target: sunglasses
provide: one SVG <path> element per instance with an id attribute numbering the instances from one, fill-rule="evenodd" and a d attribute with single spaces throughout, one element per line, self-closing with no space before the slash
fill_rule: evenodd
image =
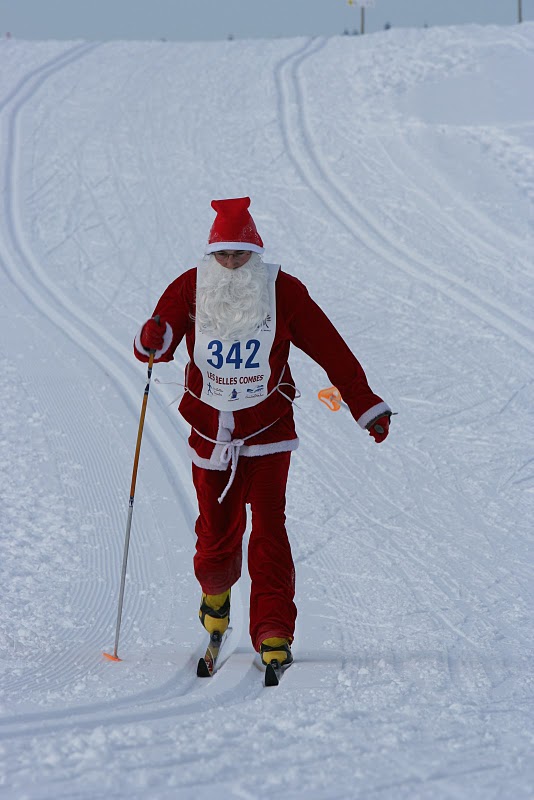
<path id="1" fill-rule="evenodd" d="M 240 259 L 250 254 L 250 251 L 242 250 L 238 250 L 236 251 L 215 251 L 214 253 L 215 257 L 221 259 L 226 260 L 230 258 Z"/>

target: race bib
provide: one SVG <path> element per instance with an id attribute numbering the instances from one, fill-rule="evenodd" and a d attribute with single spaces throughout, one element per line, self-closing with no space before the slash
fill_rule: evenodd
<path id="1" fill-rule="evenodd" d="M 220 339 L 212 334 L 202 331 L 196 322 L 195 333 L 194 362 L 202 374 L 203 384 L 200 400 L 217 409 L 229 411 L 242 409 L 256 405 L 264 400 L 267 395 L 267 388 L 271 372 L 269 360 L 276 329 L 276 312 L 275 283 L 280 265 L 266 264 L 268 275 L 269 299 L 270 310 L 260 326 L 248 338 L 237 340 Z"/>

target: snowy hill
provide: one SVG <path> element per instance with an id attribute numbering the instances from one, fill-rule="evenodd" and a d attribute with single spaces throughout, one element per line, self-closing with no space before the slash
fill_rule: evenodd
<path id="1" fill-rule="evenodd" d="M 533 605 L 533 377 L 534 24 L 513 27 L 469 27 L 390 31 L 370 36 L 213 43 L 0 43 L 0 170 L 3 206 L 0 222 L 1 439 L 0 626 L 2 798 L 282 798 L 286 800 L 534 798 Z M 194 500 L 185 443 L 187 428 L 176 413 L 185 354 L 154 371 L 137 489 L 119 663 L 106 662 L 100 652 L 112 646 L 133 453 L 146 371 L 131 355 L 131 340 L 167 284 L 200 257 L 212 219 L 211 198 L 248 195 L 270 260 L 299 276 L 333 319 L 365 367 L 371 384 L 397 411 L 389 441 L 377 448 L 344 411 L 333 414 L 317 401 L 317 391 L 329 384 L 322 370 L 296 349 L 290 362 L 302 395 L 295 418 L 302 445 L 294 457 L 288 493 L 288 525 L 297 565 L 296 662 L 277 690 L 263 688 L 247 633 L 248 587 L 245 575 L 234 595 L 229 659 L 212 681 L 198 681 L 193 671 L 205 640 L 197 619 L 199 590 L 192 571 Z"/>

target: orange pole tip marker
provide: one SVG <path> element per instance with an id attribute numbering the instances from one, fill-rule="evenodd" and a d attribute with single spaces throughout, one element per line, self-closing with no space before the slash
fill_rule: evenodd
<path id="1" fill-rule="evenodd" d="M 343 401 L 340 392 L 336 387 L 332 386 L 324 389 L 318 392 L 318 399 L 322 402 L 333 412 L 340 410 Z"/>
<path id="2" fill-rule="evenodd" d="M 118 657 L 118 656 L 105 652 L 103 652 L 102 655 L 109 660 L 117 662 L 123 660 Z"/>

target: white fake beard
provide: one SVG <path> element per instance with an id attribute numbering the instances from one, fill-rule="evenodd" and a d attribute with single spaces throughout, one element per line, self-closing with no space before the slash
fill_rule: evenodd
<path id="1" fill-rule="evenodd" d="M 197 287 L 196 318 L 201 330 L 216 335 L 220 338 L 235 340 L 245 338 L 255 332 L 270 311 L 267 270 L 259 254 L 253 253 L 250 258 L 242 267 L 234 269 L 225 268 L 218 263 L 213 254 L 206 256 L 203 262 L 202 278 Z"/>

